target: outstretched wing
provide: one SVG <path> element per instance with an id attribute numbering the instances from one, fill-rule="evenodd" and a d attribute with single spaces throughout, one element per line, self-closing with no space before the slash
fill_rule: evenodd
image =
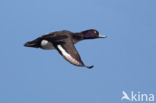
<path id="1" fill-rule="evenodd" d="M 72 64 L 78 66 L 84 66 L 88 68 L 92 68 L 94 66 L 85 66 L 82 60 L 81 59 L 79 54 L 74 46 L 73 41 L 70 39 L 66 39 L 66 40 L 59 42 L 53 43 L 55 47 L 64 58 Z"/>
<path id="2" fill-rule="evenodd" d="M 54 43 L 55 48 L 56 48 L 63 57 L 72 64 L 76 65 L 77 66 L 84 66 L 84 64 L 81 59 L 75 47 L 74 46 L 74 45 L 70 39 L 69 40 L 65 40 L 67 41 L 62 43 L 63 42 L 58 43 L 60 42 L 56 43 Z"/>

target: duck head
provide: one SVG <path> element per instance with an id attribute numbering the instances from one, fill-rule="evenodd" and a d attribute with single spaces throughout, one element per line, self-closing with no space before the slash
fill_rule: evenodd
<path id="1" fill-rule="evenodd" d="M 106 38 L 108 36 L 104 35 L 100 35 L 98 31 L 94 29 L 89 29 L 91 30 L 88 30 L 81 32 L 83 35 L 84 39 L 91 39 L 102 38 Z"/>

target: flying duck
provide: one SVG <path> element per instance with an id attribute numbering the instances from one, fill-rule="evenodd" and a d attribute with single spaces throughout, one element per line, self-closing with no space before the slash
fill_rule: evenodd
<path id="1" fill-rule="evenodd" d="M 104 35 L 100 35 L 98 31 L 93 29 L 89 29 L 91 30 L 87 30 L 80 32 L 74 33 L 66 30 L 53 32 L 46 34 L 32 41 L 26 42 L 24 45 L 24 46 L 29 47 L 40 48 L 46 50 L 56 49 L 64 58 L 65 59 L 72 64 L 78 66 L 87 67 L 88 69 L 93 68 L 93 64 L 92 66 L 86 66 L 81 59 L 80 56 L 75 47 L 74 44 L 82 40 L 89 39 L 103 38 L 107 37 Z"/>

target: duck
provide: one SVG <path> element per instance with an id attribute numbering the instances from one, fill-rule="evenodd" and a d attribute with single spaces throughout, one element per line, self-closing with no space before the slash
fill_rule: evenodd
<path id="1" fill-rule="evenodd" d="M 45 35 L 39 37 L 34 40 L 26 42 L 24 45 L 26 47 L 40 48 L 44 50 L 57 50 L 63 58 L 69 62 L 70 63 L 76 66 L 82 67 L 86 67 L 86 68 L 90 69 L 94 67 L 93 65 L 89 66 L 85 65 L 81 59 L 80 55 L 79 54 L 74 45 L 75 44 L 80 41 L 84 40 L 101 38 L 105 38 L 108 36 L 104 35 L 100 35 L 98 31 L 94 29 L 88 29 L 90 30 L 86 30 L 79 32 L 72 32 L 67 30 L 57 31 L 45 34 Z"/>

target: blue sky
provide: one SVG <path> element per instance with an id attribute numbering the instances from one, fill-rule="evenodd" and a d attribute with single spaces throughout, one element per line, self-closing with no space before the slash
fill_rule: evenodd
<path id="1" fill-rule="evenodd" d="M 128 92 L 132 91 L 144 93 L 154 93 L 156 96 L 156 62 L 155 64 L 156 58 L 156 12 L 155 14 L 156 6 L 156 0 L 76 0 L 78 1 L 70 0 L 0 0 L 0 36 L 1 34 L 0 43 L 1 50 L 0 55 L 0 103 L 119 103 L 123 103 L 121 99 L 123 89 Z M 22 45 L 27 41 L 32 40 L 46 33 L 61 30 L 65 30 L 63 29 L 77 32 L 89 29 L 97 29 L 101 34 L 105 34 L 109 37 L 105 39 L 88 40 L 80 42 L 75 45 L 82 59 L 86 65 L 92 65 L 96 66 L 91 70 L 74 66 L 65 61 L 55 50 L 51 51 L 45 51 L 40 49 L 26 48 Z"/>

